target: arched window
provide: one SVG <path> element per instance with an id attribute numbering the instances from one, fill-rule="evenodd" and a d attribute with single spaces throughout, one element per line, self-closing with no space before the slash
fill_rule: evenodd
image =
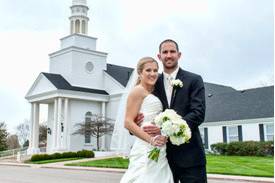
<path id="1" fill-rule="evenodd" d="M 86 112 L 85 117 L 85 123 L 88 119 L 90 122 L 92 115 L 92 113 L 90 112 Z"/>
<path id="2" fill-rule="evenodd" d="M 87 128 L 89 128 L 91 121 L 92 113 L 90 112 L 86 112 L 85 117 L 85 126 L 87 126 Z M 85 131 L 85 143 L 89 144 L 90 142 L 91 144 L 91 134 L 89 133 L 91 133 L 89 129 L 87 129 Z"/>
<path id="3" fill-rule="evenodd" d="M 77 19 L 75 22 L 75 33 L 80 33 L 80 20 Z"/>
<path id="4" fill-rule="evenodd" d="M 85 20 L 82 20 L 82 34 L 85 34 L 86 32 L 86 24 Z"/>

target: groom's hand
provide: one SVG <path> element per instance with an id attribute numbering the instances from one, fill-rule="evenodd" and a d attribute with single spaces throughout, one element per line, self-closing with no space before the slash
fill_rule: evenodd
<path id="1" fill-rule="evenodd" d="M 134 122 L 139 126 L 141 126 L 142 121 L 143 123 L 144 117 L 143 113 L 138 113 L 137 117 L 134 119 Z"/>
<path id="2" fill-rule="evenodd" d="M 149 126 L 144 126 L 143 129 L 143 131 L 147 133 L 151 136 L 154 136 L 162 134 L 160 132 L 160 128 L 155 125 L 147 125 Z"/>

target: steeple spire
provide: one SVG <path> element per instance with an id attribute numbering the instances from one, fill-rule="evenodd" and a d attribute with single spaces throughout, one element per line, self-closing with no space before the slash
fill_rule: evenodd
<path id="1" fill-rule="evenodd" d="M 89 9 L 87 5 L 87 1 L 85 0 L 72 0 L 71 12 L 71 16 L 69 17 L 70 21 L 70 33 L 72 34 L 76 33 L 88 35 L 88 24 L 89 18 L 87 17 L 87 13 Z"/>

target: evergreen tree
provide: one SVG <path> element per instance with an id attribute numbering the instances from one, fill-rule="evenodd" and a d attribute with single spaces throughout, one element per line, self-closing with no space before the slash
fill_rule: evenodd
<path id="1" fill-rule="evenodd" d="M 3 151 L 8 149 L 7 141 L 8 133 L 7 131 L 5 122 L 0 122 L 0 151 Z"/>

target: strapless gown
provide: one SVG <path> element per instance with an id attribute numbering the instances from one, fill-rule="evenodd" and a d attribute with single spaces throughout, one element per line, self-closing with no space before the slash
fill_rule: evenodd
<path id="1" fill-rule="evenodd" d="M 160 147 L 160 155 L 157 163 L 156 162 L 148 158 L 148 152 L 154 148 L 153 146 L 146 142 L 138 138 L 137 137 L 130 152 L 129 159 L 130 163 L 128 169 L 121 179 L 120 183 L 173 183 L 173 176 L 168 163 L 166 156 L 166 145 Z M 150 125 L 156 115 L 162 112 L 162 105 L 160 101 L 156 96 L 150 94 L 145 97 L 141 106 L 140 112 L 144 114 L 144 119 L 141 126 Z"/>

